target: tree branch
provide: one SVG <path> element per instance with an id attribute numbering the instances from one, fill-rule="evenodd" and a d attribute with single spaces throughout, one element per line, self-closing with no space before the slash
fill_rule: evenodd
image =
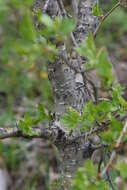
<path id="1" fill-rule="evenodd" d="M 52 127 L 52 129 L 50 128 L 45 128 L 35 127 L 31 128 L 31 134 L 33 135 L 30 135 L 24 134 L 22 130 L 17 126 L 15 127 L 10 128 L 12 127 L 2 128 L 0 128 L 0 139 L 3 139 L 12 137 L 16 137 L 31 138 L 42 138 L 50 140 L 55 141 L 58 135 L 58 129 L 56 127 Z"/>
<path id="2" fill-rule="evenodd" d="M 90 0 L 92 1 L 86 0 L 80 0 L 80 2 L 78 8 L 78 14 L 76 30 L 75 29 L 74 35 L 78 44 L 78 45 L 84 41 L 87 37 L 88 36 L 88 32 L 90 31 L 94 32 L 96 27 L 98 23 L 98 18 L 93 15 L 92 13 L 92 9 L 94 5 L 97 1 L 98 0 Z"/>
<path id="3" fill-rule="evenodd" d="M 90 136 L 95 133 L 98 133 L 105 130 L 108 125 L 110 124 L 110 120 L 108 120 L 104 123 L 100 124 L 97 122 L 97 125 L 99 126 L 92 128 L 89 132 L 85 132 L 80 135 L 78 134 L 71 133 L 71 134 L 67 131 L 65 131 L 63 127 L 60 127 L 56 125 L 48 127 L 38 127 L 36 126 L 31 128 L 31 135 L 24 134 L 17 124 L 16 125 L 15 127 L 8 127 L 4 128 L 0 127 L 0 139 L 3 139 L 13 137 L 33 138 L 42 138 L 50 140 L 55 142 L 58 138 L 61 142 L 62 141 L 66 139 L 67 143 L 73 143 L 77 141 L 77 140 L 82 138 L 83 140 L 85 137 L 86 136 Z M 120 144 L 121 141 L 126 131 L 126 130 L 125 126 L 122 131 L 121 132 L 119 139 L 118 139 L 116 144 L 116 148 L 119 148 Z M 127 115 L 121 117 L 117 116 L 116 117 L 117 119 L 122 122 L 123 121 L 127 118 Z M 125 124 L 126 128 L 127 126 Z M 61 133 L 61 138 L 60 136 Z"/>
<path id="4" fill-rule="evenodd" d="M 101 26 L 103 23 L 108 17 L 109 16 L 115 11 L 113 10 L 116 10 L 120 5 L 121 7 L 121 1 L 117 2 L 112 8 L 112 9 L 108 11 L 105 15 L 101 17 L 101 20 L 94 33 L 93 35 L 95 38 L 97 34 L 101 27 Z"/>

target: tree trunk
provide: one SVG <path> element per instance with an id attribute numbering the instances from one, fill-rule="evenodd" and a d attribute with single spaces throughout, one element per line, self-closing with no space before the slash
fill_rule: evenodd
<path id="1" fill-rule="evenodd" d="M 54 124 L 62 128 L 61 124 L 59 120 L 60 116 L 64 114 L 68 106 L 70 106 L 81 112 L 84 103 L 91 99 L 92 101 L 96 100 L 94 98 L 92 86 L 90 84 L 87 80 L 87 76 L 82 71 L 84 60 L 83 58 L 78 56 L 77 54 L 73 55 L 73 49 L 72 47 L 69 53 L 69 57 L 66 51 L 66 47 L 64 41 L 62 42 L 64 43 L 57 47 L 59 51 L 57 60 L 52 63 L 48 63 L 47 67 L 49 79 L 52 87 L 54 100 L 54 108 L 53 112 L 55 113 L 55 119 Z M 63 143 L 61 139 L 59 139 L 60 144 L 57 144 L 58 149 L 59 149 L 62 161 L 62 170 L 66 177 L 69 178 L 73 177 L 76 169 L 84 163 L 84 160 L 90 156 L 92 151 L 90 144 L 91 143 L 85 140 L 87 139 L 83 139 L 79 138 L 75 143 L 69 144 L 66 142 Z M 77 23 L 76 28 L 73 34 L 76 44 L 78 45 L 86 39 L 89 31 L 94 31 L 97 25 L 98 21 L 97 17 L 92 15 L 92 8 L 94 4 L 95 4 L 97 0 L 80 0 L 78 4 L 77 11 Z M 47 10 L 47 12 L 51 17 L 56 16 L 62 17 L 61 11 L 59 5 L 59 1 L 54 0 L 50 0 Z M 36 0 L 35 7 L 39 6 L 43 11 L 45 1 L 41 2 L 41 0 Z"/>

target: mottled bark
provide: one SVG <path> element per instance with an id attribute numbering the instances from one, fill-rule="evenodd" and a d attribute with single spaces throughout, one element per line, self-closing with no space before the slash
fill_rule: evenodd
<path id="1" fill-rule="evenodd" d="M 93 90 L 83 74 L 82 73 L 82 65 L 84 61 L 81 59 L 79 60 L 77 55 L 73 56 L 72 56 L 71 52 L 69 57 L 68 57 L 64 43 L 61 47 L 58 47 L 59 51 L 59 56 L 57 60 L 53 63 L 49 63 L 48 67 L 48 71 L 49 77 L 53 91 L 54 95 L 54 103 L 55 101 L 54 111 L 57 118 L 64 113 L 67 107 L 70 106 L 80 111 L 82 110 L 82 107 L 85 102 L 92 98 L 93 102 L 94 101 L 93 94 Z M 97 19 L 92 15 L 92 7 L 95 2 L 95 0 L 93 1 L 80 1 L 78 8 L 78 14 L 77 25 L 76 29 L 74 33 L 77 44 L 79 44 L 85 40 L 88 34 L 88 31 L 91 30 L 93 31 L 96 25 L 96 23 Z M 80 89 L 79 86 L 83 86 Z"/>
<path id="2" fill-rule="evenodd" d="M 82 43 L 87 37 L 89 31 L 95 32 L 94 31 L 98 23 L 98 18 L 94 16 L 93 16 L 92 12 L 92 8 L 97 1 L 98 0 L 80 0 L 78 8 L 78 16 L 77 25 L 75 33 L 75 37 L 77 42 L 78 42 L 78 44 Z"/>
<path id="3" fill-rule="evenodd" d="M 67 107 L 70 106 L 80 111 L 81 112 L 84 103 L 91 99 L 93 101 L 95 100 L 93 90 L 91 85 L 87 79 L 86 74 L 83 73 L 82 70 L 84 62 L 84 59 L 78 56 L 77 54 L 73 55 L 73 48 L 71 48 L 71 52 L 69 52 L 69 57 L 66 51 L 66 47 L 64 41 L 62 42 L 64 43 L 57 47 L 59 51 L 57 59 L 52 63 L 48 63 L 48 73 L 52 88 L 53 91 L 54 105 L 55 121 L 53 124 L 64 130 L 59 121 L 59 117 L 65 113 Z M 68 145 L 67 141 L 62 141 L 62 134 L 60 139 L 59 137 L 59 143 L 57 144 L 61 154 L 62 158 L 62 164 L 63 170 L 68 176 L 72 176 L 72 172 L 74 174 L 76 169 L 83 164 L 84 160 L 90 156 L 92 151 L 91 147 L 90 142 L 86 141 L 86 139 L 82 138 L 79 139 L 73 143 Z M 97 0 L 80 0 L 78 4 L 77 13 L 77 23 L 76 28 L 74 32 L 74 36 L 76 44 L 79 45 L 87 38 L 89 31 L 94 31 L 97 25 L 98 21 L 96 17 L 92 15 L 92 8 L 96 1 Z M 61 12 L 59 6 L 58 1 L 54 0 L 50 0 L 50 2 L 46 12 L 52 17 L 57 16 L 61 16 Z M 44 1 L 36 0 L 36 2 L 43 11 Z"/>
<path id="4" fill-rule="evenodd" d="M 49 77 L 53 91 L 54 97 L 54 111 L 57 117 L 65 112 L 67 106 L 71 106 L 80 111 L 82 110 L 82 107 L 85 102 L 92 98 L 94 99 L 92 93 L 93 95 L 92 89 L 90 89 L 90 85 L 86 79 L 84 81 L 84 77 L 82 74 L 82 65 L 84 61 L 81 60 L 80 63 L 77 55 L 73 56 L 71 55 L 68 57 L 64 43 L 60 46 L 58 46 L 59 52 L 59 54 L 57 60 L 56 59 L 54 63 L 49 63 L 48 66 L 48 71 Z M 92 15 L 92 8 L 96 0 L 81 0 L 79 3 L 78 7 L 77 24 L 74 34 L 77 44 L 79 44 L 84 41 L 87 37 L 89 31 L 94 31 L 95 28 L 97 24 L 97 18 Z M 50 0 L 49 7 L 48 5 L 47 13 L 53 17 L 54 16 L 61 16 L 57 1 L 53 0 L 55 1 Z M 44 2 L 42 1 L 36 0 L 36 1 L 43 11 L 43 6 Z M 81 89 L 77 87 L 82 86 Z"/>

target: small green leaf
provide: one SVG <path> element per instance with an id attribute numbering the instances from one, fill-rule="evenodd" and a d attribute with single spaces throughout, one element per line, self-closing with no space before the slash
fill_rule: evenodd
<path id="1" fill-rule="evenodd" d="M 47 118 L 48 117 L 44 107 L 43 104 L 38 104 L 38 107 L 37 107 L 39 114 L 39 116 L 42 121 L 45 121 Z"/>
<path id="2" fill-rule="evenodd" d="M 30 11 L 27 10 L 24 15 L 21 21 L 19 31 L 20 29 L 20 33 L 23 39 L 23 40 L 27 41 L 31 41 L 35 40 L 36 36 L 36 33 L 34 29 L 33 23 L 31 17 Z"/>
<path id="3" fill-rule="evenodd" d="M 106 190 L 110 190 L 110 188 L 108 184 L 105 179 L 98 178 L 97 169 L 92 163 L 90 160 L 87 160 L 85 163 L 84 167 L 78 169 L 76 173 L 75 177 L 73 181 L 72 190 L 88 190 L 86 189 L 95 190 L 102 190 L 102 189 Z"/>
<path id="4" fill-rule="evenodd" d="M 101 16 L 103 15 L 102 11 L 103 10 L 99 8 L 99 3 L 97 2 L 93 7 L 92 11 L 94 16 L 102 17 Z"/>
<path id="5" fill-rule="evenodd" d="M 29 135 L 29 136 L 33 135 L 32 132 L 33 119 L 32 118 L 29 114 L 25 114 L 24 117 L 24 119 L 22 120 L 20 120 L 19 125 L 19 127 L 25 135 Z"/>
<path id="6" fill-rule="evenodd" d="M 108 55 L 105 49 L 101 49 L 98 53 L 97 57 L 98 61 L 97 68 L 98 73 L 101 79 L 102 85 L 103 88 L 105 89 L 109 88 L 112 84 L 114 80 L 114 77 L 112 73 L 112 65 L 108 57 Z"/>
<path id="7" fill-rule="evenodd" d="M 65 113 L 61 119 L 61 122 L 68 127 L 69 130 L 71 131 L 77 127 L 78 127 L 79 122 L 80 120 L 80 116 L 78 112 L 74 109 L 71 107 L 69 107 L 67 112 Z"/>
<path id="8" fill-rule="evenodd" d="M 126 173 L 127 169 L 127 163 L 123 161 L 120 161 L 120 158 L 119 158 L 116 165 L 116 168 L 119 172 L 121 177 L 125 180 L 126 180 L 127 176 L 127 171 Z"/>
<path id="9" fill-rule="evenodd" d="M 101 136 L 102 138 L 107 144 L 112 145 L 114 144 L 119 136 L 121 131 L 123 127 L 123 124 L 119 121 L 113 117 L 111 117 L 111 123 L 108 127 L 108 129 L 109 130 L 102 132 Z"/>
<path id="10" fill-rule="evenodd" d="M 46 26 L 50 28 L 54 28 L 55 27 L 54 22 L 48 15 L 44 14 L 40 17 L 40 22 Z"/>
<path id="11" fill-rule="evenodd" d="M 97 63 L 96 52 L 96 48 L 93 38 L 92 33 L 89 33 L 88 36 L 87 40 L 83 42 L 79 48 L 76 48 L 76 50 L 80 55 L 85 57 L 86 59 L 87 57 L 87 64 L 86 62 L 85 67 L 87 70 L 95 68 L 95 67 Z"/>
<path id="12" fill-rule="evenodd" d="M 75 23 L 73 19 L 69 19 L 63 18 L 59 23 L 58 29 L 56 26 L 56 30 L 58 30 L 58 33 L 64 35 L 65 36 L 74 30 L 75 26 Z"/>
<path id="13" fill-rule="evenodd" d="M 120 84 L 118 84 L 114 86 L 113 87 L 112 89 L 114 90 L 112 91 L 116 93 L 118 97 L 124 94 L 124 86 L 123 88 Z"/>
<path id="14" fill-rule="evenodd" d="M 127 111 L 127 102 L 121 95 L 119 98 L 120 103 L 122 107 L 121 109 L 123 109 L 120 111 Z"/>
<path id="15" fill-rule="evenodd" d="M 124 99 L 120 96 L 123 94 L 123 86 L 122 88 L 120 84 L 118 84 L 113 87 L 111 92 L 110 93 L 110 94 L 112 98 L 112 110 L 115 111 L 121 108 L 121 103 L 123 103 L 122 99 Z M 125 101 L 124 102 L 125 104 Z"/>

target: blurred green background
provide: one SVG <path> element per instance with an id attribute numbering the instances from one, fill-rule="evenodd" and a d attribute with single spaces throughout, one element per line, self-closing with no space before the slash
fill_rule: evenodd
<path id="1" fill-rule="evenodd" d="M 22 118 L 25 112 L 33 114 L 36 110 L 37 104 L 40 102 L 44 104 L 46 108 L 50 110 L 53 102 L 51 88 L 48 79 L 46 68 L 46 57 L 50 56 L 48 50 L 48 44 L 41 43 L 35 38 L 39 33 L 35 30 L 36 26 L 33 26 L 33 21 L 36 16 L 36 12 L 30 11 L 33 3 L 32 0 L 23 1 L 15 0 L 0 0 L 0 127 L 14 126 L 19 119 Z M 40 140 L 27 141 L 19 139 L 17 144 L 17 140 L 8 139 L 0 142 L 0 168 L 5 167 L 11 177 L 10 189 L 22 189 L 26 190 L 33 189 L 49 189 L 49 177 L 53 178 L 51 175 L 57 176 L 58 155 L 54 147 L 51 146 L 49 142 L 44 142 Z M 98 47 L 104 46 L 107 47 L 109 54 L 117 73 L 118 80 L 126 87 L 127 80 L 125 71 L 127 70 L 127 8 L 118 8 L 103 24 L 96 38 L 96 43 Z M 105 14 L 117 1 L 115 0 L 102 0 L 100 4 Z"/>

